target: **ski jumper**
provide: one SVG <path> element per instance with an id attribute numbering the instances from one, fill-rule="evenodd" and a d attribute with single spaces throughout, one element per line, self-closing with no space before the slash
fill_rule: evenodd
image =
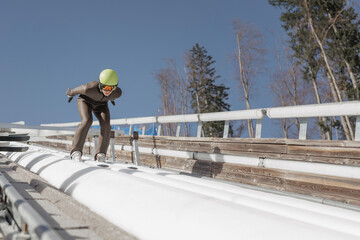
<path id="1" fill-rule="evenodd" d="M 96 151 L 96 153 L 103 153 L 106 155 L 110 140 L 111 127 L 110 122 L 110 112 L 108 106 L 108 101 L 112 101 L 118 98 L 122 95 L 122 90 L 118 87 L 107 97 L 100 91 L 99 86 L 99 82 L 93 81 L 75 88 L 68 94 L 72 97 L 79 94 L 77 101 L 78 109 L 81 119 L 81 123 L 79 124 L 77 129 L 75 133 L 74 139 L 72 145 L 72 149 L 70 154 L 75 151 L 79 151 L 82 153 L 83 148 L 89 129 L 92 125 L 93 119 L 92 113 L 94 113 L 100 124 L 100 134 Z"/>

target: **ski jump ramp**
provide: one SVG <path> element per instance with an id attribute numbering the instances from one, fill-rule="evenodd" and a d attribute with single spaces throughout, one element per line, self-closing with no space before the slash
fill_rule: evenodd
<path id="1" fill-rule="evenodd" d="M 53 186 L 73 197 L 78 201 L 116 225 L 138 238 L 159 240 L 164 239 L 275 239 L 344 239 L 348 240 L 360 238 L 360 212 L 332 206 L 278 194 L 243 187 L 222 182 L 185 175 L 170 171 L 119 163 L 106 163 L 107 167 L 100 167 L 98 162 L 94 162 L 89 158 L 82 162 L 76 162 L 69 159 L 68 153 L 42 147 L 30 146 L 27 152 L 17 153 L 1 152 L 10 160 L 37 174 Z"/>

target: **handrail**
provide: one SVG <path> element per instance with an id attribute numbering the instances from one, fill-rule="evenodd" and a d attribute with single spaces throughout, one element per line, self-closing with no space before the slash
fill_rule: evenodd
<path id="1" fill-rule="evenodd" d="M 16 132 L 16 134 L 27 134 L 32 137 L 34 136 L 37 137 L 43 137 L 55 135 L 72 135 L 74 134 L 76 130 L 75 128 L 65 127 L 40 126 L 35 126 L 23 125 L 4 123 L 0 123 L 0 129 L 6 129 L 7 132 Z M 89 135 L 97 135 L 99 134 L 99 130 L 95 129 L 92 129 L 89 131 Z"/>
<path id="2" fill-rule="evenodd" d="M 341 116 L 360 116 L 360 101 L 347 101 L 349 102 L 330 103 L 314 104 L 293 106 L 270 108 L 267 109 L 267 116 L 270 118 L 297 118 L 318 117 Z"/>
<path id="3" fill-rule="evenodd" d="M 110 121 L 110 125 L 130 125 L 156 123 L 161 124 L 166 123 L 186 123 L 195 122 L 201 125 L 202 122 L 217 121 L 225 121 L 225 125 L 231 120 L 257 119 L 257 136 L 261 138 L 261 119 L 265 118 L 266 112 L 264 109 L 252 109 L 250 110 L 243 110 L 220 112 L 209 113 L 195 114 L 173 115 L 165 116 L 161 116 L 141 117 L 135 118 L 115 119 Z M 76 126 L 81 122 L 73 122 L 71 123 L 40 124 L 41 126 L 54 127 L 67 127 Z M 94 126 L 98 126 L 100 125 L 99 121 L 94 121 L 92 125 Z M 178 124 L 177 135 L 179 137 L 180 129 L 180 125 Z M 224 137 L 228 133 L 224 131 Z M 198 137 L 200 137 L 199 134 L 198 132 Z M 225 130 L 228 131 L 228 128 Z M 158 129 L 158 133 L 160 132 Z"/>
<path id="4" fill-rule="evenodd" d="M 132 131 L 132 125 L 156 123 L 159 125 L 158 134 L 159 135 L 161 124 L 168 123 L 177 123 L 177 132 L 176 136 L 179 136 L 181 123 L 189 123 L 191 122 L 198 123 L 197 137 L 200 137 L 202 123 L 210 121 L 225 121 L 224 132 L 224 137 L 226 137 L 229 129 L 229 121 L 237 120 L 254 119 L 256 120 L 256 138 L 261 138 L 262 119 L 266 116 L 271 119 L 288 118 L 300 118 L 300 123 L 299 139 L 306 139 L 307 123 L 307 118 L 312 117 L 346 116 L 356 116 L 357 118 L 356 122 L 355 139 L 356 141 L 360 141 L 360 101 L 347 101 L 347 102 L 315 104 L 295 106 L 279 107 L 263 109 L 242 110 L 210 113 L 194 114 L 158 116 L 131 118 L 117 119 L 111 120 L 111 125 L 130 125 L 130 131 Z M 41 126 L 52 127 L 76 127 L 81 122 L 74 122 L 72 123 L 41 124 Z M 98 126 L 100 122 L 94 121 L 92 126 Z"/>
<path id="5" fill-rule="evenodd" d="M 254 109 L 250 110 L 243 110 L 220 112 L 197 114 L 172 115 L 164 116 L 139 117 L 135 118 L 115 119 L 110 121 L 111 125 L 124 125 L 137 124 L 156 123 L 160 123 L 197 122 L 201 121 L 205 122 L 210 121 L 223 121 L 232 120 L 255 119 L 261 119 L 266 116 L 266 111 L 263 109 Z M 45 124 L 41 124 L 41 126 L 58 127 L 74 127 L 81 123 L 79 122 L 72 122 L 70 123 L 61 123 Z M 99 121 L 93 121 L 93 126 L 98 126 L 100 125 Z"/>
<path id="6" fill-rule="evenodd" d="M 347 102 L 330 103 L 316 104 L 304 105 L 283 107 L 271 108 L 267 109 L 267 116 L 272 119 L 277 118 L 300 118 L 299 139 L 304 140 L 307 138 L 307 118 L 312 117 L 320 117 L 343 116 L 357 116 L 356 122 L 355 135 L 355 141 L 360 141 L 360 101 L 349 101 Z"/>

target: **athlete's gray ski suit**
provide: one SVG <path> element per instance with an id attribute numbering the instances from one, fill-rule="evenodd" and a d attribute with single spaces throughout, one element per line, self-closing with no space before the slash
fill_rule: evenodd
<path id="1" fill-rule="evenodd" d="M 99 87 L 99 82 L 93 81 L 75 88 L 70 92 L 69 96 L 73 97 L 79 94 L 77 101 L 78 108 L 81 119 L 81 123 L 78 125 L 72 145 L 71 153 L 77 151 L 83 152 L 83 147 L 90 127 L 93 121 L 92 111 L 96 117 L 99 121 L 100 125 L 100 134 L 96 151 L 96 153 L 102 153 L 106 154 L 109 145 L 111 128 L 110 123 L 110 113 L 107 102 L 112 101 L 121 96 L 122 90 L 118 87 L 107 97 L 101 93 Z"/>

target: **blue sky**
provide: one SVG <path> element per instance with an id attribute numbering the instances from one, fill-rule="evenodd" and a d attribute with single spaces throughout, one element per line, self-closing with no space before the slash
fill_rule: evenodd
<path id="1" fill-rule="evenodd" d="M 192 0 L 170 1 L 161 0 L 147 1 L 143 0 L 133 1 L 107 0 L 64 0 L 60 1 L 38 0 L 14 0 L 0 2 L 0 40 L 1 52 L 0 56 L 1 108 L 0 122 L 24 121 L 30 125 L 38 125 L 42 123 L 69 122 L 80 121 L 75 101 L 68 103 L 65 92 L 68 87 L 72 88 L 97 79 L 102 69 L 111 68 L 117 71 L 120 79 L 119 85 L 123 91 L 123 95 L 114 107 L 110 105 L 112 118 L 144 117 L 157 115 L 160 104 L 160 90 L 154 75 L 157 70 L 166 66 L 164 59 L 174 58 L 180 66 L 182 55 L 196 43 L 205 47 L 216 62 L 215 67 L 217 72 L 221 77 L 220 82 L 229 87 L 231 110 L 244 110 L 244 103 L 239 97 L 238 83 L 234 80 L 235 70 L 234 64 L 228 59 L 236 50 L 236 41 L 231 24 L 232 20 L 237 18 L 255 25 L 263 34 L 268 52 L 264 66 L 265 73 L 259 76 L 257 89 L 252 100 L 252 108 L 272 107 L 272 97 L 269 90 L 270 73 L 275 70 L 273 51 L 276 43 L 274 33 L 279 36 L 284 35 L 279 18 L 281 14 L 280 10 L 269 5 L 267 1 L 251 0 Z"/>

